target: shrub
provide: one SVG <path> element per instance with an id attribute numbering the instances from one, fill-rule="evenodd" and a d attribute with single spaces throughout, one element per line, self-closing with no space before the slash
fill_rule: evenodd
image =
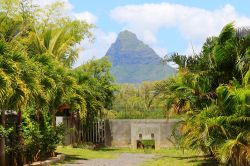
<path id="1" fill-rule="evenodd" d="M 24 117 L 22 125 L 23 143 L 23 151 L 25 156 L 28 161 L 35 161 L 49 157 L 53 156 L 57 146 L 62 140 L 64 131 L 64 126 L 60 125 L 61 126 L 53 126 L 51 120 L 51 118 L 48 112 L 44 111 L 40 111 L 39 113 L 33 109 L 31 107 L 29 110 L 28 108 L 24 114 Z"/>

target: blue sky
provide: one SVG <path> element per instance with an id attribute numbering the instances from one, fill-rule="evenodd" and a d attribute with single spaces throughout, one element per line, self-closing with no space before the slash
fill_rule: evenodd
<path id="1" fill-rule="evenodd" d="M 69 13 L 79 19 L 85 20 L 96 25 L 96 28 L 92 31 L 96 38 L 94 42 L 90 43 L 85 41 L 80 45 L 85 49 L 81 54 L 76 66 L 94 57 L 97 58 L 104 56 L 111 43 L 115 41 L 118 33 L 123 30 L 127 29 L 137 34 L 138 38 L 142 40 L 153 48 L 161 57 L 168 53 L 177 52 L 185 54 L 190 54 L 194 51 L 198 53 L 200 51 L 202 44 L 208 36 L 218 35 L 218 34 L 223 26 L 228 23 L 234 21 L 236 26 L 250 26 L 250 1 L 244 0 L 170 0 L 166 1 L 160 0 L 107 0 L 102 2 L 95 0 L 60 0 L 65 2 L 66 6 L 69 6 Z M 47 4 L 57 0 L 40 0 L 39 4 Z"/>

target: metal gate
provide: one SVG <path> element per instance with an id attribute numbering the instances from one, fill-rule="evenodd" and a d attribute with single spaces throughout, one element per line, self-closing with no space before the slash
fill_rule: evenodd
<path id="1" fill-rule="evenodd" d="M 91 142 L 95 144 L 104 144 L 105 142 L 105 122 L 104 120 L 100 120 L 100 121 L 93 123 L 92 126 L 88 127 L 85 133 L 85 141 L 87 142 Z"/>

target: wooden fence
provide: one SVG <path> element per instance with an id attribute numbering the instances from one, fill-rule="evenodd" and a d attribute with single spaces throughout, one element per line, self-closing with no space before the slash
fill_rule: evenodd
<path id="1" fill-rule="evenodd" d="M 105 142 L 105 122 L 104 120 L 100 120 L 97 122 L 95 122 L 91 125 L 93 126 L 88 127 L 85 133 L 85 142 L 90 142 L 96 144 L 104 144 Z"/>

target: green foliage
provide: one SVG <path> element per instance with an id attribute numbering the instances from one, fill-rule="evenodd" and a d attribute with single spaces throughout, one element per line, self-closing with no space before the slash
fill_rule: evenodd
<path id="1" fill-rule="evenodd" d="M 1 118 L 3 126 L 0 127 L 0 134 L 10 138 L 16 138 L 7 145 L 12 157 L 17 161 L 19 165 L 22 165 L 23 153 L 27 157 L 27 161 L 32 161 L 50 156 L 54 151 L 61 138 L 63 133 L 62 127 L 55 127 L 55 115 L 64 105 L 68 108 L 71 116 L 76 117 L 80 124 L 85 124 L 95 119 L 103 109 L 111 107 L 114 92 L 116 89 L 113 83 L 113 79 L 109 72 L 110 68 L 110 64 L 105 60 L 93 61 L 88 63 L 77 69 L 71 69 L 78 56 L 80 50 L 79 45 L 82 40 L 93 40 L 91 30 L 94 26 L 82 21 L 73 19 L 63 13 L 64 7 L 63 3 L 56 3 L 42 9 L 38 6 L 34 5 L 31 0 L 0 0 L 0 102 Z M 6 109 L 17 115 L 16 122 L 12 124 L 13 130 L 7 128 L 4 124 L 6 119 L 3 117 Z M 0 149 L 1 155 L 4 149 Z"/>
<path id="2" fill-rule="evenodd" d="M 64 126 L 53 126 L 51 122 L 51 118 L 47 112 L 45 111 L 38 112 L 33 108 L 29 108 L 24 112 L 23 119 L 22 129 L 24 141 L 23 149 L 21 149 L 29 160 L 32 161 L 36 161 L 47 156 L 52 156 L 57 146 L 62 140 L 65 131 L 63 127 Z"/>
<path id="3" fill-rule="evenodd" d="M 141 142 L 144 146 L 144 148 L 148 149 L 149 148 L 153 148 L 155 145 L 155 141 L 153 140 L 141 140 Z"/>
<path id="4" fill-rule="evenodd" d="M 7 137 L 13 130 L 13 128 L 8 128 L 7 130 L 4 126 L 0 125 L 0 136 L 3 137 Z"/>
<path id="5" fill-rule="evenodd" d="M 164 104 L 158 95 L 154 88 L 157 83 L 158 82 L 145 82 L 137 86 L 128 84 L 121 85 L 119 91 L 115 94 L 115 98 L 113 108 L 112 108 L 115 112 L 116 118 L 123 119 L 150 119 L 148 118 L 155 119 L 161 119 L 166 117 Z"/>
<path id="6" fill-rule="evenodd" d="M 114 79 L 110 72 L 111 63 L 105 58 L 104 59 L 96 60 L 89 61 L 89 62 L 80 66 L 74 70 L 74 74 L 77 79 L 78 84 L 81 85 L 81 89 L 82 89 L 84 94 L 85 94 L 84 98 L 86 102 L 86 108 L 87 112 L 86 115 L 87 123 L 91 123 L 96 118 L 103 118 L 103 111 L 111 108 L 112 106 L 113 101 L 114 97 L 114 93 L 117 89 L 117 87 L 114 83 Z"/>
<path id="7" fill-rule="evenodd" d="M 141 111 L 131 110 L 126 112 L 124 111 L 115 111 L 114 115 L 109 118 L 110 119 L 162 119 L 166 118 L 166 113 L 165 109 L 160 109 L 161 108 L 157 109 L 153 109 L 148 111 Z"/>
<path id="8" fill-rule="evenodd" d="M 177 76 L 165 81 L 160 82 L 156 87 L 157 91 L 162 94 L 170 111 L 183 115 L 183 121 L 180 122 L 175 133 L 179 141 L 179 146 L 189 148 L 200 149 L 209 154 L 225 165 L 242 166 L 249 165 L 250 161 L 250 157 L 249 149 L 250 145 L 249 138 L 250 130 L 249 126 L 250 114 L 250 105 L 249 98 L 250 94 L 249 83 L 249 66 L 250 62 L 248 56 L 248 51 L 250 47 L 250 33 L 245 29 L 235 29 L 232 23 L 225 26 L 218 37 L 208 38 L 204 45 L 201 53 L 192 57 L 183 57 L 177 54 L 169 59 L 179 64 L 179 71 Z M 209 62 L 203 66 L 204 62 Z"/>

